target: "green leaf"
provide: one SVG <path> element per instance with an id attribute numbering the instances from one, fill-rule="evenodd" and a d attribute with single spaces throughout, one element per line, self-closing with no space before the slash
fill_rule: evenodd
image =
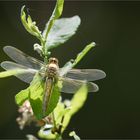
<path id="1" fill-rule="evenodd" d="M 33 112 L 37 119 L 41 119 L 43 118 L 42 105 L 42 99 L 44 92 L 44 81 L 43 81 L 41 76 L 37 73 L 34 77 L 34 78 L 29 88 L 29 99 Z"/>
<path id="2" fill-rule="evenodd" d="M 50 31 L 50 30 L 52 27 L 56 19 L 57 19 L 61 16 L 63 9 L 64 0 L 57 0 L 54 10 L 46 26 L 43 35 L 44 33 L 44 37 L 46 41 L 48 34 Z"/>
<path id="3" fill-rule="evenodd" d="M 16 93 L 15 99 L 16 103 L 20 106 L 28 99 L 29 93 L 29 88 L 28 88 L 24 90 L 21 90 L 17 95 Z"/>
<path id="4" fill-rule="evenodd" d="M 80 140 L 80 137 L 74 132 L 76 131 L 73 131 L 69 133 L 69 136 L 74 137 L 75 140 Z"/>
<path id="5" fill-rule="evenodd" d="M 31 35 L 36 36 L 42 43 L 42 36 L 41 32 L 36 25 L 36 22 L 33 22 L 30 16 L 31 15 L 26 15 L 25 11 L 24 13 L 25 6 L 26 5 L 22 6 L 21 11 L 21 19 L 22 23 L 25 28 Z"/>
<path id="6" fill-rule="evenodd" d="M 76 31 L 79 26 L 81 21 L 79 16 L 72 16 L 74 17 L 67 18 L 63 18 L 56 20 L 49 33 L 47 38 L 46 45 L 46 46 L 48 50 L 56 47 L 64 43 L 65 42 L 76 33 Z M 46 30 L 45 30 L 43 34 L 47 33 L 46 32 Z"/>
<path id="7" fill-rule="evenodd" d="M 24 90 L 22 90 L 17 94 L 16 94 L 15 98 L 16 102 L 18 105 L 22 105 L 23 104 L 25 100 L 29 99 L 29 95 L 30 91 L 33 91 L 35 86 L 37 89 L 40 85 L 41 79 L 38 75 L 38 73 L 37 73 L 34 78 L 29 87 Z"/>
<path id="8" fill-rule="evenodd" d="M 65 64 L 61 69 L 60 72 L 60 76 L 61 76 L 65 75 L 68 71 L 77 65 L 82 59 L 89 51 L 91 48 L 95 47 L 95 43 L 93 42 L 91 43 L 84 48 L 77 56 L 75 60 L 73 59 L 72 59 Z"/>
<path id="9" fill-rule="evenodd" d="M 43 96 L 45 93 L 44 94 L 45 81 L 43 81 L 42 77 L 38 74 L 36 74 L 32 82 L 30 87 L 29 88 L 29 100 L 35 116 L 36 116 L 37 119 L 41 119 L 48 115 L 53 111 L 57 104 L 59 99 L 60 93 L 59 94 L 59 89 L 57 85 L 57 83 L 53 89 L 48 105 L 45 115 L 46 116 L 44 116 L 42 108 L 43 100 Z"/>
<path id="10" fill-rule="evenodd" d="M 36 116 L 37 119 L 41 119 L 45 116 L 42 115 L 44 115 L 42 110 L 42 106 L 44 91 L 44 89 L 45 85 L 44 87 L 45 82 L 42 78 L 37 72 L 36 75 L 35 75 L 33 80 L 28 88 L 19 92 L 15 97 L 16 102 L 18 105 L 22 105 L 25 101 L 25 100 L 29 99 L 31 106 L 35 116 Z M 51 95 L 48 105 L 47 110 L 45 114 L 46 116 L 48 115 L 53 111 L 57 104 L 60 96 L 59 88 L 56 84 Z"/>
<path id="11" fill-rule="evenodd" d="M 88 90 L 86 84 L 85 84 L 76 92 L 71 101 L 71 108 L 65 115 L 63 123 L 62 132 L 65 130 L 69 123 L 71 118 L 75 113 L 81 109 L 85 102 L 87 98 L 88 92 Z"/>
<path id="12" fill-rule="evenodd" d="M 79 63 L 77 62 L 80 62 L 83 57 L 87 54 L 87 51 L 88 53 L 90 49 L 94 47 L 95 47 L 96 43 L 95 45 L 95 42 L 93 42 L 91 43 L 85 47 L 82 51 L 82 52 L 79 53 L 74 61 L 73 66 L 73 67 Z"/>
<path id="13" fill-rule="evenodd" d="M 62 120 L 62 117 L 64 117 L 66 113 L 70 111 L 70 108 L 65 108 L 65 105 L 61 102 L 59 102 L 57 106 L 54 110 L 55 122 L 56 120 L 56 125 L 60 125 Z"/>
<path id="14" fill-rule="evenodd" d="M 15 75 L 25 73 L 29 72 L 27 71 L 29 70 L 21 69 L 11 69 L 13 70 L 9 70 L 1 72 L 0 73 L 0 78 L 3 78 Z"/>
<path id="15" fill-rule="evenodd" d="M 82 59 L 89 51 L 91 48 L 95 47 L 95 43 L 93 42 L 91 43 L 84 48 L 77 56 L 75 60 L 73 59 L 69 61 L 61 68 L 60 72 L 60 76 L 61 76 L 65 75 L 68 71 L 77 65 Z"/>

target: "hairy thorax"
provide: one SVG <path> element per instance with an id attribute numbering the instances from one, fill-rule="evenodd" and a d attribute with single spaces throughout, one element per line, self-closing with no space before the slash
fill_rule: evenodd
<path id="1" fill-rule="evenodd" d="M 55 64 L 49 64 L 47 68 L 47 77 L 50 78 L 55 78 L 58 74 L 58 66 Z"/>

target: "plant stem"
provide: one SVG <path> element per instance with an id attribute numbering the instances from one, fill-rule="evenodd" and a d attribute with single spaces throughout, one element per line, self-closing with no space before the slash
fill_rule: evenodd
<path id="1" fill-rule="evenodd" d="M 59 131 L 56 124 L 55 116 L 54 112 L 52 112 L 52 116 L 53 120 L 54 128 L 57 133 L 57 135 L 56 140 L 62 140 L 62 136 L 60 131 L 59 133 Z"/>
<path id="2" fill-rule="evenodd" d="M 57 128 L 56 123 L 54 112 L 52 112 L 52 116 L 53 120 L 54 128 Z"/>
<path id="3" fill-rule="evenodd" d="M 46 40 L 42 37 L 44 36 L 42 36 L 41 40 L 40 40 L 42 48 L 42 53 L 44 57 L 44 61 L 47 65 L 48 61 L 48 51 L 45 45 L 46 44 Z"/>

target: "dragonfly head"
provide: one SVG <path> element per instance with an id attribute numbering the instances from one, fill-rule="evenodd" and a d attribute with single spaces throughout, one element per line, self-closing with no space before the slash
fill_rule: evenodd
<path id="1" fill-rule="evenodd" d="M 54 64 L 58 65 L 58 59 L 52 57 L 50 58 L 49 59 L 49 64 Z"/>

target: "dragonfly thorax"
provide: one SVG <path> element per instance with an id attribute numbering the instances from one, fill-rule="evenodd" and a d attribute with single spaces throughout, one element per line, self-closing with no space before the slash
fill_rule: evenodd
<path id="1" fill-rule="evenodd" d="M 56 76 L 58 73 L 59 66 L 58 65 L 58 60 L 55 58 L 51 58 L 50 57 L 49 62 L 47 66 L 47 77 L 56 77 Z"/>

